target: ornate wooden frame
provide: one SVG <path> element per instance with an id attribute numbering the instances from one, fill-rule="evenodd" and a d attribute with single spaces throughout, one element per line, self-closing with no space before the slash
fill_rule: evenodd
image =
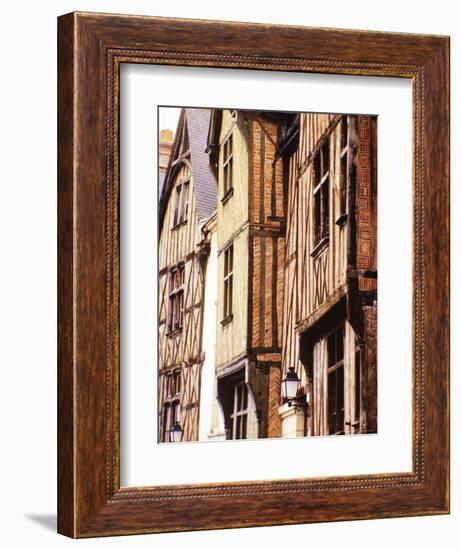
<path id="1" fill-rule="evenodd" d="M 59 17 L 58 168 L 58 262 L 59 268 L 58 407 L 58 532 L 75 537 L 314 522 L 449 513 L 449 41 L 448 37 L 113 15 L 74 13 Z M 119 172 L 118 158 L 119 128 L 119 71 L 121 62 L 363 75 L 405 77 L 413 80 L 414 132 L 414 319 L 413 468 L 411 472 L 345 477 L 193 485 L 119 488 L 119 249 L 118 230 Z"/>

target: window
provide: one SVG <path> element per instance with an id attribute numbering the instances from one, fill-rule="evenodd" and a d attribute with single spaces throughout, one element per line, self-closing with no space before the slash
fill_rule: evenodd
<path id="1" fill-rule="evenodd" d="M 182 184 L 180 208 L 179 213 L 179 224 L 187 220 L 188 213 L 189 207 L 189 187 L 190 181 L 188 180 Z"/>
<path id="2" fill-rule="evenodd" d="M 223 320 L 227 320 L 232 314 L 233 285 L 233 243 L 225 249 L 224 254 L 224 285 L 223 308 Z"/>
<path id="3" fill-rule="evenodd" d="M 230 135 L 223 145 L 223 199 L 227 198 L 233 190 L 233 137 L 231 133 Z"/>
<path id="4" fill-rule="evenodd" d="M 189 208 L 189 192 L 190 182 L 191 181 L 187 180 L 178 184 L 176 187 L 175 199 L 173 215 L 173 222 L 172 226 L 173 228 L 187 221 L 187 217 Z"/>
<path id="5" fill-rule="evenodd" d="M 169 301 L 168 324 L 168 332 L 172 332 L 183 328 L 184 314 L 184 263 L 172 269 L 169 276 Z"/>
<path id="6" fill-rule="evenodd" d="M 344 434 L 344 327 L 341 326 L 328 336 L 327 346 L 328 352 L 328 422 L 330 435 L 339 435 Z"/>
<path id="7" fill-rule="evenodd" d="M 181 392 L 181 370 L 176 370 L 171 373 L 171 372 L 166 375 L 166 396 L 170 399 L 176 396 L 179 396 Z"/>
<path id="8" fill-rule="evenodd" d="M 346 116 L 342 116 L 340 123 L 340 213 L 336 223 L 342 226 L 346 220 L 347 185 L 348 175 L 348 148 L 349 118 Z"/>
<path id="9" fill-rule="evenodd" d="M 233 405 L 230 417 L 228 436 L 229 439 L 246 439 L 247 435 L 248 404 L 248 390 L 246 385 L 243 381 L 233 386 Z"/>
<path id="10" fill-rule="evenodd" d="M 181 193 L 181 185 L 178 185 L 176 188 L 174 208 L 173 216 L 173 220 L 172 227 L 175 227 L 178 223 L 179 209 Z"/>
<path id="11" fill-rule="evenodd" d="M 162 430 L 161 440 L 164 442 L 170 442 L 170 433 L 174 426 L 175 422 L 180 422 L 180 404 L 181 382 L 181 370 L 176 370 L 165 375 L 165 401 L 163 409 Z"/>
<path id="12" fill-rule="evenodd" d="M 164 404 L 163 418 L 162 435 L 162 442 L 170 442 L 170 434 L 176 422 L 180 422 L 180 407 L 179 400 L 175 400 Z"/>
<path id="13" fill-rule="evenodd" d="M 329 234 L 329 184 L 330 162 L 330 138 L 328 137 L 315 156 L 313 164 L 314 174 L 314 246 L 317 246 L 322 240 L 327 238 Z"/>

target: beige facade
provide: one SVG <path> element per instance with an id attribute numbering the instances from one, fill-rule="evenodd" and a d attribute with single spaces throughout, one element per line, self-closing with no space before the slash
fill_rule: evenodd
<path id="1" fill-rule="evenodd" d="M 232 319 L 226 323 L 225 316 L 223 309 L 224 300 L 218 298 L 217 323 L 217 368 L 224 367 L 244 356 L 247 348 L 248 306 L 248 255 L 249 251 L 248 172 L 248 147 L 238 123 L 238 113 L 224 109 L 222 117 L 222 125 L 219 137 L 218 201 L 217 211 L 218 227 L 217 233 L 218 251 L 218 296 L 222 297 L 224 293 L 224 252 L 229 245 L 233 245 L 233 264 L 238 271 L 233 278 L 233 292 Z M 224 146 L 228 140 L 232 140 L 233 159 L 232 170 L 232 189 L 231 194 L 225 197 L 223 180 L 224 174 L 223 164 Z"/>

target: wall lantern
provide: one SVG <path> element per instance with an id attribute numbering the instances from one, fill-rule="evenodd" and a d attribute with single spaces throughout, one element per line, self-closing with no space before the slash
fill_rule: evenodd
<path id="1" fill-rule="evenodd" d="M 183 434 L 183 430 L 179 422 L 175 421 L 173 427 L 170 431 L 170 442 L 176 443 L 182 441 Z"/>
<path id="2" fill-rule="evenodd" d="M 282 381 L 282 388 L 281 386 L 282 397 L 290 403 L 296 399 L 300 385 L 301 380 L 297 375 L 295 371 L 294 367 L 290 367 L 286 375 Z"/>
<path id="3" fill-rule="evenodd" d="M 286 375 L 282 380 L 281 387 L 281 392 L 283 400 L 287 403 L 289 407 L 294 407 L 296 412 L 302 412 L 304 416 L 304 435 L 308 435 L 308 426 L 309 406 L 304 397 L 298 396 L 299 390 L 301 385 L 301 381 L 295 371 L 294 367 L 290 367 Z"/>

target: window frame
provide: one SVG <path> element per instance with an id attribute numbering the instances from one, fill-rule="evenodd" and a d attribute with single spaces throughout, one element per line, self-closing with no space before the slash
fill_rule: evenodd
<path id="1" fill-rule="evenodd" d="M 189 199 L 191 178 L 188 177 L 176 183 L 174 188 L 175 190 L 175 194 L 173 212 L 172 229 L 175 229 L 187 223 L 188 218 L 190 201 Z"/>
<path id="2" fill-rule="evenodd" d="M 234 171 L 233 158 L 233 149 L 234 147 L 233 132 L 231 131 L 222 144 L 222 174 L 223 188 L 222 203 L 225 203 L 233 194 L 234 189 L 233 182 Z"/>
<path id="3" fill-rule="evenodd" d="M 184 324 L 185 304 L 185 295 L 184 291 L 185 275 L 185 263 L 180 263 L 171 268 L 168 273 L 169 280 L 168 303 L 167 334 L 169 334 L 178 332 L 182 330 Z M 176 286 L 177 281 L 175 273 L 179 272 L 179 284 Z M 178 318 L 176 321 L 176 309 L 178 312 Z"/>
<path id="4" fill-rule="evenodd" d="M 229 416 L 228 439 L 234 440 L 247 439 L 248 431 L 249 394 L 248 387 L 246 383 L 242 380 L 240 380 L 231 385 L 232 397 L 232 411 Z M 239 401 L 241 405 L 239 408 Z"/>
<path id="5" fill-rule="evenodd" d="M 182 384 L 182 374 L 181 369 L 175 369 L 165 374 L 165 397 L 164 397 L 162 422 L 161 441 L 168 443 L 170 442 L 170 433 L 174 426 L 175 422 L 180 421 L 181 413 L 181 409 L 180 400 Z"/>
<path id="6" fill-rule="evenodd" d="M 233 315 L 233 275 L 234 253 L 234 242 L 231 242 L 223 251 L 224 262 L 223 271 L 223 318 L 222 323 L 226 323 L 232 319 Z"/>
<path id="7" fill-rule="evenodd" d="M 327 392 L 326 390 L 327 403 L 328 435 L 345 435 L 345 360 L 344 356 L 345 342 L 345 325 L 341 324 L 326 336 L 327 342 Z M 331 393 L 331 379 L 335 377 L 335 401 L 334 412 L 332 412 Z M 338 375 L 342 376 L 342 395 L 340 400 L 338 400 Z M 331 358 L 331 341 L 334 340 L 334 359 Z M 341 353 L 338 353 L 338 342 L 341 342 Z M 335 424 L 332 426 L 331 420 L 333 416 L 335 419 Z M 336 339 L 341 331 L 341 340 Z M 338 402 L 342 404 L 342 408 L 338 407 Z"/>
<path id="8" fill-rule="evenodd" d="M 331 134 L 323 142 L 316 152 L 312 162 L 313 180 L 314 180 L 313 187 L 313 245 L 314 251 L 323 244 L 328 242 L 330 231 L 329 225 L 330 223 L 330 184 L 331 162 Z"/>

